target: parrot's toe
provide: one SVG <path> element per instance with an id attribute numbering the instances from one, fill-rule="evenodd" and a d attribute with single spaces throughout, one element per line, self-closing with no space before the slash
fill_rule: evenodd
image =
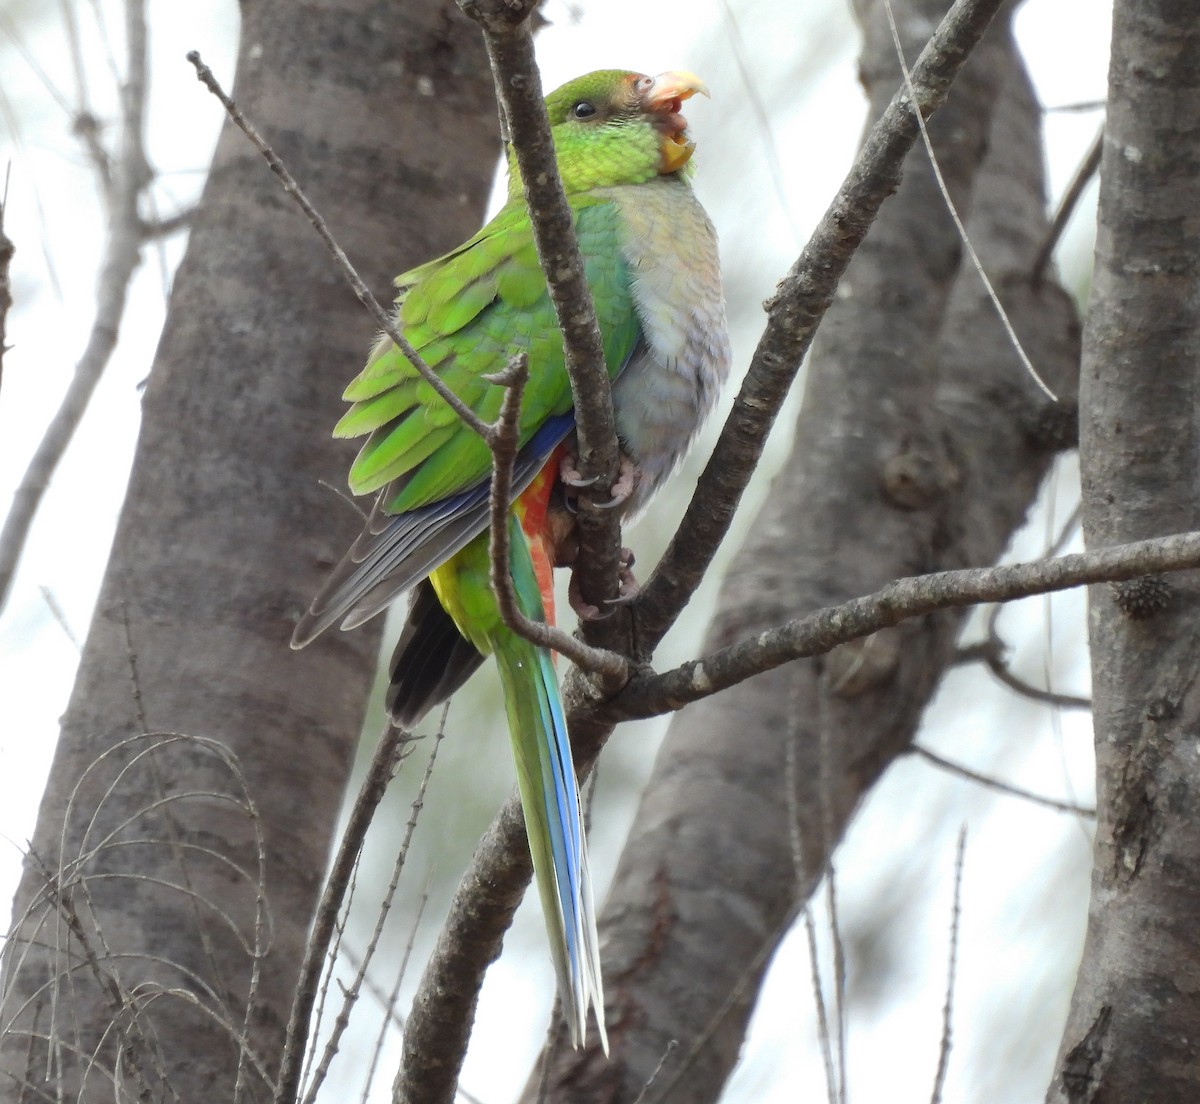
<path id="1" fill-rule="evenodd" d="M 591 502 L 593 508 L 605 510 L 621 507 L 629 500 L 641 477 L 641 473 L 635 462 L 625 454 L 621 453 L 617 480 L 612 484 L 610 499 L 605 502 Z M 585 480 L 578 466 L 578 458 L 569 452 L 560 459 L 559 481 L 574 491 L 592 486 L 598 481 L 598 476 Z M 565 496 L 567 507 L 573 513 L 578 511 L 576 496 L 568 492 Z"/>

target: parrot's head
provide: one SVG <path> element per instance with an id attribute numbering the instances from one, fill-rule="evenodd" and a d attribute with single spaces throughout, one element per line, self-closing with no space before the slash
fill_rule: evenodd
<path id="1" fill-rule="evenodd" d="M 567 194 L 597 187 L 642 183 L 658 175 L 675 173 L 685 168 L 695 148 L 687 133 L 687 123 L 681 113 L 682 103 L 696 93 L 709 94 L 699 77 L 684 71 L 665 72 L 655 77 L 621 70 L 595 71 L 564 84 L 545 98 L 560 173 Z"/>

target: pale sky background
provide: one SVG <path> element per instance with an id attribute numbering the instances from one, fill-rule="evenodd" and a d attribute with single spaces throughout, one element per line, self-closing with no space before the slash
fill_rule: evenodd
<path id="1" fill-rule="evenodd" d="M 888 968 L 866 976 L 849 1024 L 850 1100 L 928 1100 L 940 1036 L 953 858 L 959 826 L 968 827 L 955 1034 L 946 1101 L 1040 1099 L 1052 1067 L 1085 924 L 1091 840 L 1086 824 L 946 777 L 910 759 L 895 766 L 870 798 L 837 858 L 839 905 L 845 930 L 876 933 L 871 948 Z M 735 364 L 743 370 L 763 322 L 759 304 L 792 260 L 840 181 L 860 134 L 864 106 L 854 71 L 858 39 L 844 0 L 812 0 L 783 9 L 768 0 L 700 0 L 686 8 L 654 0 L 572 4 L 551 0 L 538 46 L 547 88 L 595 67 L 691 68 L 707 79 L 714 97 L 687 105 L 699 148 L 697 187 L 721 235 L 735 329 Z M 98 589 L 136 438 L 141 382 L 148 373 L 182 239 L 146 251 L 116 354 L 36 522 L 12 599 L 0 619 L 0 900 L 10 901 L 78 658 Z M 100 200 L 68 118 L 75 94 L 58 5 L 0 0 L 0 164 L 11 162 L 7 230 L 17 244 L 0 410 L 0 502 L 6 502 L 66 386 L 90 326 L 103 225 Z M 1092 801 L 1092 770 L 1087 719 L 1037 708 L 994 687 L 976 670 L 951 676 L 926 719 L 921 741 L 943 754 L 1038 792 Z M 227 85 L 231 84 L 238 13 L 233 0 L 199 6 L 151 0 L 152 85 L 149 147 L 160 213 L 170 213 L 196 197 L 222 116 L 218 104 L 199 87 L 183 54 L 196 47 Z M 512 1098 L 540 1042 L 554 987 L 539 918 L 527 907 L 487 983 L 462 1085 L 489 1104 Z M 790 935 L 775 960 L 741 1064 L 725 1095 L 730 1103 L 824 1098 L 803 929 Z M 1102 99 L 1111 8 L 1102 0 L 1028 0 L 1016 23 L 1042 102 L 1050 108 Z M 1087 693 L 1082 594 L 1021 602 L 1001 619 L 1015 668 L 1029 680 Z M 648 724 L 619 735 L 608 752 L 592 847 L 599 896 L 612 868 L 662 726 Z M 119 4 L 77 4 L 96 115 L 111 120 L 113 90 L 96 11 L 118 58 L 122 50 Z M 1056 198 L 1098 130 L 1098 111 L 1047 114 L 1051 188 Z M 1013 559 L 1038 556 L 1077 499 L 1075 464 L 1066 461 L 1045 502 L 1011 549 Z M 1072 289 L 1085 287 L 1094 186 L 1059 256 Z M 653 549 L 679 510 L 697 459 L 664 508 L 632 535 L 634 544 Z M 703 595 L 658 655 L 663 666 L 686 657 L 699 634 Z M 447 741 L 441 772 L 448 785 L 471 755 Z M 746 102 L 747 78 L 771 120 L 765 131 Z M 394 1038 L 385 1051 L 378 1093 L 386 1094 L 394 1064 Z M 374 1022 L 346 1048 L 351 1056 L 370 1052 Z M 459 872 L 443 854 L 434 873 L 449 886 Z M 776 465 L 787 442 L 785 425 L 772 445 Z M 779 175 L 759 170 L 773 148 Z M 766 493 L 767 478 L 759 478 L 749 508 Z M 419 894 L 434 859 L 410 883 Z"/>

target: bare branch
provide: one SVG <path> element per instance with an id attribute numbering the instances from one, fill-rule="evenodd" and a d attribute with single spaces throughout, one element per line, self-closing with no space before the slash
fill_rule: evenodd
<path id="1" fill-rule="evenodd" d="M 307 1042 L 310 1018 L 320 976 L 341 903 L 373 816 L 393 776 L 412 746 L 409 733 L 388 724 L 385 729 L 347 824 L 316 915 L 295 991 L 274 1098 L 276 1104 L 289 1104 L 298 1099 L 300 1073 Z"/>
<path id="2" fill-rule="evenodd" d="M 520 353 L 512 358 L 503 372 L 484 377 L 491 382 L 505 388 L 505 394 L 489 442 L 493 457 L 493 472 L 489 495 L 489 522 L 490 528 L 489 567 L 490 583 L 496 598 L 502 620 L 514 633 L 540 647 L 560 652 L 581 668 L 602 676 L 612 693 L 628 682 L 629 665 L 626 659 L 616 653 L 594 648 L 551 624 L 532 620 L 521 611 L 517 602 L 510 570 L 509 524 L 512 498 L 512 476 L 519 445 L 519 414 L 524 388 L 528 381 L 528 363 L 526 354 Z"/>
<path id="3" fill-rule="evenodd" d="M 154 240 L 172 235 L 182 230 L 189 229 L 198 209 L 194 205 L 185 208 L 172 215 L 154 219 L 143 219 L 141 223 L 141 232 L 147 240 Z"/>
<path id="4" fill-rule="evenodd" d="M 1074 814 L 1092 819 L 1097 815 L 1095 809 L 1043 796 L 1002 781 L 991 776 L 980 773 L 945 758 L 919 745 L 914 744 L 909 748 L 910 752 L 947 772 L 1005 794 L 1061 812 Z"/>
<path id="5" fill-rule="evenodd" d="M 523 818 L 517 797 L 511 796 L 477 846 L 472 862 L 458 887 L 415 996 L 405 1029 L 402 1061 L 393 1090 L 394 1104 L 429 1104 L 453 1101 L 458 1075 L 470 1036 L 483 973 L 500 952 L 501 943 L 533 872 Z"/>
<path id="6" fill-rule="evenodd" d="M 1038 286 L 1044 276 L 1053 252 L 1059 241 L 1087 186 L 1099 171 L 1103 142 L 1103 128 L 1101 128 L 1076 172 L 1059 205 L 1045 239 L 1036 257 L 1031 271 L 1034 285 Z"/>
<path id="7" fill-rule="evenodd" d="M 468 427 L 486 441 L 490 440 L 490 426 L 459 398 L 423 360 L 399 330 L 393 318 L 384 311 L 329 230 L 323 218 L 308 199 L 279 157 L 223 89 L 208 66 L 204 64 L 197 50 L 187 53 L 187 59 L 195 68 L 198 80 L 221 102 L 230 118 L 257 148 L 281 182 L 284 189 L 300 207 L 315 229 L 356 295 L 372 316 L 379 327 L 404 355 L 424 379 Z"/>
<path id="8" fill-rule="evenodd" d="M 967 832 L 965 824 L 959 832 L 954 865 L 953 890 L 947 976 L 943 1013 L 943 1027 L 933 1089 L 931 1096 L 931 1104 L 940 1104 L 948 1069 L 952 1038 L 953 993 L 957 970 L 957 960 L 961 915 L 961 894 Z"/>
<path id="9" fill-rule="evenodd" d="M 538 253 L 563 339 L 567 370 L 571 380 L 581 472 L 586 479 L 596 478 L 580 497 L 579 523 L 581 546 L 576 573 L 583 599 L 596 606 L 616 596 L 619 561 L 619 521 L 614 511 L 589 508 L 592 501 L 605 501 L 619 465 L 611 391 L 596 316 L 574 230 L 574 220 L 559 178 L 541 84 L 529 35 L 528 18 L 538 6 L 535 0 L 459 0 L 461 9 L 481 27 L 492 68 L 507 134 L 518 165 Z M 597 621 L 584 629 L 602 638 L 617 628 Z"/>
<path id="10" fill-rule="evenodd" d="M 1004 660 L 1006 648 L 1002 640 L 993 633 L 987 641 L 981 642 L 972 649 L 972 654 L 983 662 L 994 677 L 1002 684 L 1018 694 L 1031 700 L 1057 708 L 1089 711 L 1092 707 L 1091 698 L 1043 689 L 1029 683 L 1015 675 Z"/>
<path id="11" fill-rule="evenodd" d="M 655 571 L 632 606 L 641 653 L 650 654 L 694 592 L 725 535 L 742 494 L 758 462 L 768 433 L 854 252 L 865 237 L 884 200 L 897 189 L 903 161 L 919 135 L 912 99 L 906 91 L 900 91 L 870 132 L 845 181 L 810 240 L 768 304 L 768 321 L 740 392 L 679 529 Z M 922 114 L 927 117 L 944 102 L 952 81 L 986 29 L 1003 0 L 958 0 L 942 21 L 912 69 L 912 83 Z"/>
<path id="12" fill-rule="evenodd" d="M 314 1104 L 317 1094 L 327 1075 L 333 1059 L 338 1051 L 341 1039 L 349 1023 L 350 1014 L 357 999 L 378 946 L 410 849 L 444 733 L 446 711 L 443 710 L 442 718 L 417 792 L 411 804 L 410 814 L 401 843 L 394 861 L 392 875 L 381 901 L 373 930 L 365 950 L 358 963 L 354 978 L 349 988 L 343 990 L 343 1001 L 317 1067 L 304 1095 L 304 1104 Z M 360 839 L 356 852 L 362 851 Z"/>
<path id="13" fill-rule="evenodd" d="M 144 0 L 128 0 L 125 6 L 128 67 L 121 89 L 121 120 L 120 152 L 112 169 L 112 184 L 108 207 L 108 238 L 100 271 L 97 308 L 89 338 L 68 390 L 24 474 L 0 534 L 0 610 L 5 605 L 35 515 L 53 475 L 72 438 L 115 347 L 126 304 L 130 282 L 139 261 L 142 242 L 138 200 L 151 178 L 144 151 L 145 105 L 147 90 L 147 56 Z"/>
<path id="14" fill-rule="evenodd" d="M 605 715 L 621 720 L 645 717 L 673 711 L 794 659 L 822 654 L 841 644 L 927 613 L 987 602 L 1007 601 L 1095 583 L 1125 580 L 1152 573 L 1200 568 L 1200 532 L 1189 532 L 1028 563 L 941 572 L 896 580 L 870 595 L 819 610 L 660 675 L 635 680 L 604 708 Z"/>
<path id="15" fill-rule="evenodd" d="M 6 336 L 6 325 L 8 312 L 13 303 L 9 270 L 16 246 L 4 231 L 4 217 L 7 206 L 9 178 L 11 165 L 6 166 L 3 194 L 0 198 L 0 389 L 3 381 L 3 357 L 7 349 Z"/>

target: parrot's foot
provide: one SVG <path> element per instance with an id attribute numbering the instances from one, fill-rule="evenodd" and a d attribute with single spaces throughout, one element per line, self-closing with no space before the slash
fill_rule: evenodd
<path id="1" fill-rule="evenodd" d="M 633 551 L 625 546 L 620 551 L 618 586 L 618 596 L 604 601 L 608 608 L 602 611 L 595 606 L 584 601 L 580 593 L 575 572 L 572 572 L 568 590 L 568 598 L 571 606 L 581 621 L 586 620 L 592 621 L 603 620 L 611 616 L 614 611 L 612 607 L 633 601 L 641 590 L 632 570 L 635 559 Z"/>
<path id="2" fill-rule="evenodd" d="M 592 504 L 599 509 L 612 509 L 622 506 L 632 494 L 640 478 L 640 470 L 631 458 L 621 452 L 617 479 L 612 485 L 610 499 L 606 502 Z M 577 490 L 592 486 L 598 481 L 598 476 L 585 480 L 578 466 L 578 457 L 567 451 L 561 458 L 559 468 L 559 480 L 567 487 Z M 575 512 L 574 496 L 568 493 L 567 498 L 568 508 Z"/>

